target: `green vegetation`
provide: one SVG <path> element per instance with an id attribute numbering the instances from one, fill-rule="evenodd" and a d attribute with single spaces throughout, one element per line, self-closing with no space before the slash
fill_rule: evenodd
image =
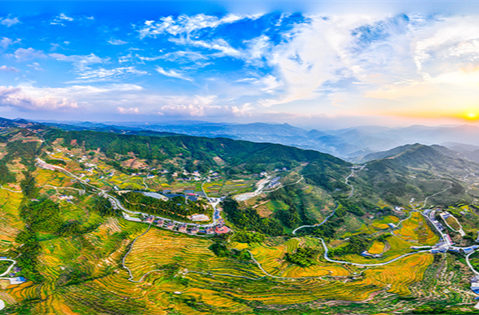
<path id="1" fill-rule="evenodd" d="M 48 199 L 41 202 L 37 201 L 33 201 L 28 204 L 22 208 L 20 214 L 25 223 L 35 232 L 48 232 L 53 233 L 57 231 L 62 224 L 62 220 L 60 215 L 59 208 L 58 204 Z"/>
<path id="2" fill-rule="evenodd" d="M 216 242 L 210 246 L 208 247 L 216 256 L 221 257 L 226 257 L 247 261 L 251 260 L 251 255 L 245 250 L 239 250 L 235 249 L 229 250 L 226 245 Z"/>
<path id="3" fill-rule="evenodd" d="M 257 232 L 245 231 L 236 231 L 233 237 L 233 240 L 238 242 L 251 244 L 252 243 L 260 243 L 264 241 L 265 239 L 265 235 L 261 233 Z"/>
<path id="4" fill-rule="evenodd" d="M 37 193 L 36 183 L 35 179 L 30 172 L 24 172 L 24 174 L 25 178 L 20 182 L 20 185 L 24 195 L 28 198 L 32 198 L 36 197 Z"/>
<path id="5" fill-rule="evenodd" d="M 465 182 L 455 179 L 443 160 L 438 162 L 443 171 L 433 164 L 434 159 L 442 158 L 418 147 L 423 160 L 419 165 L 405 157 L 370 162 L 364 170 L 357 169 L 349 181 L 355 188 L 353 197 L 347 199 L 352 189 L 343 182 L 351 171 L 350 164 L 325 154 L 264 143 L 158 134 L 153 137 L 124 135 L 85 131 L 65 131 L 48 128 L 39 128 L 55 158 L 46 159 L 48 163 L 59 165 L 113 195 L 117 189 L 131 191 L 117 196 L 128 209 L 182 220 L 194 213 L 206 213 L 205 202 L 191 202 L 180 196 L 164 201 L 145 196 L 135 190 L 179 192 L 204 188 L 210 197 L 230 195 L 221 205 L 226 223 L 235 232 L 211 237 L 194 236 L 153 227 L 146 232 L 148 225 L 124 220 L 120 210 L 115 210 L 108 199 L 63 173 L 34 168 L 36 156 L 45 156 L 45 147 L 35 140 L 36 134 L 25 129 L 14 129 L 2 135 L 0 182 L 20 185 L 23 193 L 0 190 L 0 248 L 9 257 L 15 257 L 22 270 L 19 274 L 34 282 L 7 288 L 5 293 L 19 303 L 6 307 L 6 314 L 45 314 L 54 313 L 77 314 L 235 314 L 369 314 L 390 313 L 398 309 L 413 310 L 418 314 L 447 313 L 470 307 L 474 301 L 467 291 L 471 275 L 462 255 L 420 253 L 403 258 L 387 265 L 365 268 L 328 262 L 323 259 L 320 240 L 307 235 L 322 236 L 330 250 L 330 256 L 339 256 L 342 260 L 367 263 L 369 259 L 358 256 L 365 249 L 384 254 L 384 261 L 411 251 L 410 247 L 421 243 L 420 234 L 433 241 L 435 237 L 417 212 L 392 235 L 379 226 L 405 218 L 410 208 L 399 213 L 391 209 L 395 205 L 407 205 L 412 197 L 422 202 L 426 196 L 446 189 L 445 203 L 455 206 L 448 210 L 456 216 L 467 234 L 460 244 L 473 245 L 479 223 L 479 214 L 466 195 Z M 259 180 L 258 173 L 265 170 L 290 185 L 239 203 L 232 198 L 237 194 L 252 191 Z M 184 169 L 189 172 L 214 170 L 219 176 L 206 182 L 179 180 Z M 293 238 L 290 232 L 297 227 L 321 222 L 335 209 L 335 213 L 324 225 L 299 230 Z M 132 248 L 124 263 L 132 270 L 135 282 L 128 281 L 128 275 L 121 265 L 124 254 Z M 267 273 L 283 278 L 269 277 L 251 260 L 252 256 Z M 471 256 L 473 265 L 479 268 L 479 258 Z M 326 300 L 348 301 L 339 303 L 317 303 Z M 439 193 L 433 200 L 437 206 L 442 197 Z M 286 172 L 272 171 L 283 167 L 289 168 Z M 23 142 L 19 135 L 32 137 Z M 59 196 L 72 194 L 68 201 Z M 154 174 L 156 178 L 146 178 L 146 174 Z M 430 292 L 442 292 L 437 296 L 431 296 Z M 425 305 L 417 307 L 418 298 Z M 301 176 L 305 179 L 293 185 Z M 107 175 L 115 168 L 114 176 Z"/>
<path id="6" fill-rule="evenodd" d="M 13 263 L 9 261 L 0 261 L 0 274 L 4 273 L 10 266 Z"/>
<path id="7" fill-rule="evenodd" d="M 274 219 L 268 218 L 261 218 L 255 210 L 250 208 L 240 209 L 238 202 L 228 197 L 223 203 L 223 207 L 224 211 L 228 217 L 228 220 L 240 228 L 252 231 L 256 231 L 272 236 L 277 236 L 283 234 L 283 229 L 281 225 Z"/>
<path id="8" fill-rule="evenodd" d="M 202 214 L 206 213 L 206 202 L 203 200 L 199 200 L 195 202 L 191 201 L 179 196 L 174 197 L 166 201 L 149 197 L 137 192 L 128 192 L 128 193 L 120 195 L 120 200 L 132 210 L 158 215 L 166 216 L 178 219 L 184 219 L 188 216 L 194 214 Z"/>
<path id="9" fill-rule="evenodd" d="M 46 159 L 45 162 L 49 164 L 60 166 L 64 167 L 65 166 L 67 165 L 65 161 L 56 159 Z"/>
<path id="10" fill-rule="evenodd" d="M 5 163 L 5 162 L 0 160 L 0 184 L 4 184 L 14 182 L 16 179 L 15 174 L 11 172 Z"/>
<path id="11" fill-rule="evenodd" d="M 21 274 L 27 278 L 35 282 L 40 282 L 44 280 L 44 278 L 38 271 L 38 256 L 41 252 L 41 247 L 37 238 L 36 233 L 31 230 L 24 230 L 19 233 L 16 237 L 15 242 L 20 245 L 15 249 L 17 260 L 17 264 L 22 270 Z"/>
<path id="12" fill-rule="evenodd" d="M 100 215 L 104 217 L 113 216 L 118 216 L 122 213 L 118 210 L 113 209 L 113 208 L 110 202 L 107 198 L 97 198 L 94 203 L 94 208 Z"/>
<path id="13" fill-rule="evenodd" d="M 359 254 L 368 248 L 370 241 L 367 240 L 364 235 L 358 235 L 354 236 L 351 236 L 347 243 L 337 248 L 332 249 L 329 253 L 333 256 L 343 256 L 349 254 Z"/>
<path id="14" fill-rule="evenodd" d="M 223 138 L 212 139 L 187 136 L 153 137 L 126 135 L 88 131 L 64 131 L 57 129 L 51 129 L 45 134 L 45 138 L 50 142 L 62 137 L 66 147 L 72 148 L 72 143 L 82 144 L 86 150 L 95 150 L 99 148 L 109 159 L 115 159 L 117 155 L 128 156 L 128 152 L 133 152 L 140 159 L 163 161 L 178 158 L 182 165 L 190 171 L 197 170 L 205 172 L 217 165 L 213 158 L 218 156 L 227 163 L 228 167 L 225 172 L 229 174 L 234 174 L 245 170 L 251 173 L 258 173 L 266 169 L 272 169 L 276 164 L 291 168 L 299 162 L 314 161 L 314 165 L 321 169 L 321 173 L 327 173 L 326 184 L 333 187 L 335 182 L 340 180 L 347 171 L 348 163 L 330 155 L 310 150 L 305 150 L 274 144 L 239 141 Z M 194 160 L 200 160 L 201 164 L 195 164 Z"/>
<path id="15" fill-rule="evenodd" d="M 307 267 L 311 266 L 315 264 L 315 256 L 319 253 L 315 250 L 309 247 L 300 247 L 293 253 L 287 253 L 285 257 L 288 262 L 298 265 L 302 267 Z"/>

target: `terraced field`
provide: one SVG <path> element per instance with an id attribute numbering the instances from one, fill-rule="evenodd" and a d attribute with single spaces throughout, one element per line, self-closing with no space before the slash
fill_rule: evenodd
<path id="1" fill-rule="evenodd" d="M 418 212 L 412 213 L 410 218 L 402 222 L 402 226 L 399 230 L 395 231 L 395 234 L 404 239 L 418 244 L 425 245 L 433 245 L 439 241 L 439 237 L 435 234 L 426 222 L 423 216 Z"/>
<path id="2" fill-rule="evenodd" d="M 152 228 L 148 233 L 137 240 L 133 249 L 127 258 L 125 263 L 132 271 L 135 280 L 139 280 L 143 275 L 154 269 L 162 269 L 165 265 L 169 265 L 177 263 L 186 271 L 194 271 L 217 274 L 228 274 L 253 278 L 257 278 L 263 275 L 257 266 L 251 262 L 240 262 L 225 258 L 220 258 L 216 256 L 207 248 L 214 243 L 206 238 L 191 237 L 183 234 Z"/>
<path id="3" fill-rule="evenodd" d="M 376 241 L 378 240 L 374 241 L 370 248 L 368 250 L 369 253 L 372 254 L 382 254 L 385 249 L 386 245 L 384 242 Z"/>
<path id="4" fill-rule="evenodd" d="M 390 215 L 387 216 L 378 221 L 374 221 L 371 225 L 373 227 L 379 230 L 383 230 L 388 229 L 391 227 L 387 224 L 393 223 L 391 224 L 397 224 L 400 220 L 398 217 Z"/>

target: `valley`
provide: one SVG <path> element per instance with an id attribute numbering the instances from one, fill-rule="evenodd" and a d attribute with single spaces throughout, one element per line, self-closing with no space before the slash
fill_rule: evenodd
<path id="1" fill-rule="evenodd" d="M 322 314 L 370 314 L 399 312 L 404 313 L 449 311 L 454 314 L 474 312 L 476 292 L 470 283 L 479 270 L 476 241 L 479 229 L 479 214 L 475 192 L 479 168 L 475 163 L 446 155 L 428 146 L 413 146 L 385 158 L 354 165 L 325 154 L 277 145 L 180 136 L 153 137 L 84 131 L 67 131 L 39 125 L 13 123 L 3 129 L 0 236 L 1 260 L 11 262 L 2 274 L 0 295 L 6 314 L 27 311 L 35 313 L 86 314 L 98 313 L 133 314 L 138 311 L 159 314 L 204 314 L 208 313 L 269 314 L 300 314 L 304 312 L 318 312 Z"/>

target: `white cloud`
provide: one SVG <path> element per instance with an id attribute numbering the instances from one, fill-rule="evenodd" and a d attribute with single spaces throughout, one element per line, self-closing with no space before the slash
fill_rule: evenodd
<path id="1" fill-rule="evenodd" d="M 341 51 L 346 49 L 348 45 L 352 40 L 351 30 L 363 24 L 368 21 L 359 17 L 348 17 L 324 19 L 316 16 L 310 24 L 297 25 L 291 40 L 277 46 L 270 52 L 269 63 L 275 67 L 285 85 L 285 94 L 277 99 L 270 99 L 262 102 L 262 106 L 268 106 L 306 99 L 313 99 L 319 96 L 319 88 L 324 84 L 329 81 L 338 79 L 337 71 L 343 67 L 341 60 Z"/>
<path id="2" fill-rule="evenodd" d="M 99 57 L 94 54 L 86 55 L 72 55 L 68 56 L 56 53 L 53 53 L 48 55 L 60 61 L 71 62 L 75 68 L 75 72 L 77 76 L 76 80 L 65 82 L 70 84 L 73 83 L 100 82 L 115 80 L 117 80 L 129 75 L 144 75 L 148 72 L 139 70 L 131 66 L 129 67 L 119 67 L 110 69 L 106 69 L 102 67 L 93 70 L 90 66 L 96 64 L 109 62 L 109 58 L 103 58 Z"/>
<path id="3" fill-rule="evenodd" d="M 74 85 L 63 88 L 35 87 L 29 84 L 24 84 L 16 87 L 12 87 L 0 86 L 0 105 L 16 107 L 25 110 L 35 111 L 38 110 L 72 110 L 93 111 L 104 110 L 104 107 L 112 105 L 116 108 L 121 104 L 137 102 L 138 96 L 136 93 L 144 91 L 141 86 L 130 84 L 113 84 L 100 87 L 96 86 L 82 85 Z M 128 108 L 124 104 L 123 108 Z M 130 96 L 132 92 L 134 96 Z"/>
<path id="4" fill-rule="evenodd" d="M 146 21 L 143 27 L 138 30 L 140 38 L 151 37 L 155 37 L 159 35 L 166 34 L 175 35 L 188 34 L 198 30 L 209 28 L 215 28 L 223 24 L 230 24 L 248 17 L 231 14 L 225 16 L 221 18 L 202 14 L 197 15 L 193 16 L 182 15 L 175 19 L 171 16 L 161 18 L 159 21 Z M 249 17 L 253 19 L 257 17 Z"/>
<path id="5" fill-rule="evenodd" d="M 208 57 L 201 54 L 197 52 L 191 51 L 177 51 L 175 52 L 167 53 L 163 55 L 151 57 L 146 57 L 138 55 L 134 56 L 142 61 L 148 61 L 165 60 L 173 62 L 176 62 L 180 64 L 191 63 L 197 63 L 209 59 Z M 131 57 L 131 55 L 128 56 Z"/>
<path id="6" fill-rule="evenodd" d="M 13 18 L 11 18 L 7 17 L 7 18 L 0 19 L 0 23 L 5 26 L 10 27 L 21 22 L 19 20 L 17 17 Z"/>
<path id="7" fill-rule="evenodd" d="M 13 55 L 17 60 L 18 61 L 26 61 L 38 58 L 44 58 L 47 56 L 40 50 L 36 50 L 32 48 L 24 49 L 25 48 L 20 48 L 15 51 Z"/>
<path id="8" fill-rule="evenodd" d="M 266 56 L 270 50 L 272 45 L 270 42 L 270 38 L 266 35 L 262 35 L 246 42 L 244 43 L 248 46 L 247 51 L 246 57 L 249 62 L 256 61 L 254 60 L 260 59 Z"/>
<path id="9" fill-rule="evenodd" d="M 209 41 L 197 40 L 192 40 L 189 38 L 180 37 L 182 38 L 170 38 L 169 40 L 179 45 L 188 45 L 207 49 L 220 51 L 215 54 L 211 56 L 216 57 L 221 57 L 226 56 L 239 57 L 241 56 L 241 52 L 235 49 L 228 44 L 225 40 L 220 38 Z"/>
<path id="10" fill-rule="evenodd" d="M 0 86 L 0 105 L 16 107 L 26 110 L 47 110 L 70 109 L 78 108 L 78 104 L 65 98 L 60 98 L 50 95 L 36 96 L 35 93 L 28 93 L 33 91 L 28 88 Z"/>
<path id="11" fill-rule="evenodd" d="M 132 107 L 128 108 L 118 107 L 117 109 L 119 113 L 124 114 L 139 114 L 139 110 L 138 107 Z"/>
<path id="12" fill-rule="evenodd" d="M 232 106 L 222 106 L 214 104 L 216 99 L 217 98 L 214 95 L 202 96 L 185 97 L 181 96 L 165 97 L 163 98 L 162 102 L 167 104 L 162 106 L 157 109 L 157 115 L 163 115 L 189 117 L 216 116 L 243 116 L 247 115 L 247 109 L 248 105 L 242 107 Z"/>
<path id="13" fill-rule="evenodd" d="M 0 66 L 0 72 L 14 72 L 12 73 L 20 72 L 20 70 L 14 67 L 9 67 L 11 66 L 2 65 L 4 66 Z"/>
<path id="14" fill-rule="evenodd" d="M 28 67 L 29 67 L 37 71 L 44 71 L 44 69 L 42 69 L 40 64 L 36 62 L 32 62 L 34 63 L 28 65 Z"/>
<path id="15" fill-rule="evenodd" d="M 109 44 L 114 45 L 123 45 L 128 43 L 128 42 L 120 40 L 121 39 L 110 39 L 108 42 Z"/>
<path id="16" fill-rule="evenodd" d="M 278 80 L 277 78 L 271 75 L 267 75 L 258 82 L 263 86 L 262 89 L 264 91 L 268 93 L 272 93 L 277 89 L 282 86 L 283 86 L 283 83 L 279 81 Z"/>
<path id="17" fill-rule="evenodd" d="M 173 70 L 168 71 L 164 69 L 161 67 L 157 66 L 156 69 L 157 72 L 166 76 L 185 80 L 190 81 L 192 81 L 192 79 L 177 71 Z"/>
<path id="18" fill-rule="evenodd" d="M 98 69 L 90 70 L 86 70 L 79 73 L 77 79 L 73 81 L 67 82 L 68 83 L 91 82 L 99 82 L 116 80 L 122 78 L 123 78 L 127 75 L 144 75 L 149 74 L 145 71 L 141 71 L 131 66 L 129 67 L 119 67 L 110 69 L 106 69 L 101 67 Z"/>
<path id="19" fill-rule="evenodd" d="M 4 37 L 0 40 L 0 47 L 4 48 L 2 49 L 7 49 L 12 43 L 13 45 L 13 41 L 10 38 Z"/>
<path id="20" fill-rule="evenodd" d="M 50 24 L 53 25 L 60 25 L 65 26 L 64 22 L 66 21 L 69 22 L 73 21 L 74 19 L 65 15 L 64 13 L 59 14 L 61 15 L 56 16 Z"/>
<path id="21" fill-rule="evenodd" d="M 90 65 L 101 63 L 105 63 L 109 61 L 109 58 L 103 58 L 99 57 L 92 53 L 89 55 L 71 55 L 67 56 L 63 54 L 56 53 L 52 53 L 48 55 L 55 59 L 60 61 L 71 62 L 78 71 L 84 71 L 88 70 Z"/>

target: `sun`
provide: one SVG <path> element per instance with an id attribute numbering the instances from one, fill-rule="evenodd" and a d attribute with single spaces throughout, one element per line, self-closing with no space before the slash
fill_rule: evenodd
<path id="1" fill-rule="evenodd" d="M 466 114 L 466 118 L 472 120 L 478 119 L 479 117 L 478 113 L 474 112 L 467 112 Z"/>

